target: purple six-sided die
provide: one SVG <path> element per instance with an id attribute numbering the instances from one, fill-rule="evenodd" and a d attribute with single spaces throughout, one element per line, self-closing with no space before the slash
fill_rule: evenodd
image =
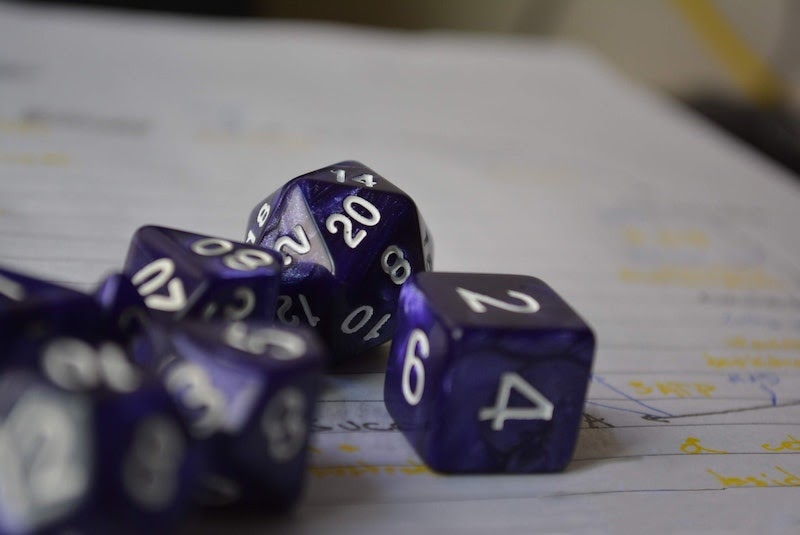
<path id="1" fill-rule="evenodd" d="M 209 445 L 209 461 L 200 484 L 199 502 L 209 505 L 229 505 L 284 510 L 296 501 L 302 489 L 306 470 L 310 424 L 324 365 L 325 351 L 313 330 L 286 327 L 263 322 L 226 322 L 204 323 L 186 321 L 178 323 L 150 326 L 137 345 L 135 357 L 146 368 L 157 372 L 182 411 L 194 438 Z"/>
<path id="2" fill-rule="evenodd" d="M 401 291 L 398 330 L 392 345 L 385 381 L 384 399 L 388 411 L 422 459 L 435 470 L 454 473 L 520 473 L 562 471 L 574 452 L 593 359 L 595 343 L 591 328 L 543 281 L 529 276 L 455 273 L 420 273 L 411 278 Z"/>
<path id="3" fill-rule="evenodd" d="M 239 320 L 249 318 L 265 320 L 273 317 L 279 284 L 282 258 L 275 252 L 219 238 L 206 236 L 163 227 L 146 226 L 137 230 L 132 239 L 124 269 L 154 317 L 158 319 L 179 319 L 186 318 Z"/>
<path id="4" fill-rule="evenodd" d="M 32 357 L 38 364 L 38 372 L 30 368 L 10 368 L 0 373 L 0 426 L 3 442 L 0 470 L 0 533 L 58 532 L 115 533 L 168 532 L 185 513 L 199 470 L 197 451 L 189 446 L 188 435 L 173 402 L 162 385 L 130 364 L 121 348 L 111 341 L 95 343 L 69 336 L 56 336 L 42 345 L 40 353 Z"/>
<path id="5" fill-rule="evenodd" d="M 395 313 L 400 287 L 412 273 L 431 269 L 433 250 L 432 239 L 412 199 L 390 182 L 359 162 L 345 161 L 306 174 L 291 180 L 254 208 L 250 217 L 245 242 L 283 252 L 285 266 L 277 308 L 277 319 L 286 324 L 307 323 L 319 331 L 330 348 L 334 362 L 339 362 L 390 339 L 395 329 Z"/>

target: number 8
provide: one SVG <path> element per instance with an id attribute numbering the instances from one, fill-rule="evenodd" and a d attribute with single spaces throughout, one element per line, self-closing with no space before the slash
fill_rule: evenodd
<path id="1" fill-rule="evenodd" d="M 411 274 L 411 266 L 407 259 L 405 259 L 404 253 L 397 245 L 390 245 L 383 253 L 381 257 L 381 266 L 384 272 L 390 275 L 392 282 L 397 285 L 402 285 L 408 279 Z M 394 255 L 395 261 L 390 264 L 389 259 Z"/>

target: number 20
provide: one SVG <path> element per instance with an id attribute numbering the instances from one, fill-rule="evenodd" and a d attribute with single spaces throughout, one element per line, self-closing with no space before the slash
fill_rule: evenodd
<path id="1" fill-rule="evenodd" d="M 347 216 L 338 213 L 330 215 L 326 221 L 326 229 L 334 235 L 338 232 L 337 222 L 341 224 L 345 243 L 351 248 L 356 248 L 366 236 L 367 232 L 361 228 L 353 234 L 353 225 L 351 219 L 363 225 L 371 227 L 377 225 L 380 220 L 380 212 L 372 203 L 362 198 L 352 195 L 345 198 L 343 202 L 343 207 Z M 355 205 L 359 206 L 368 212 L 368 217 L 360 213 L 354 208 Z"/>

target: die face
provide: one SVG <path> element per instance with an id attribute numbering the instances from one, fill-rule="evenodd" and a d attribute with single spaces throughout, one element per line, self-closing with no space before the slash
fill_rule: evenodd
<path id="1" fill-rule="evenodd" d="M 385 384 L 385 405 L 418 453 L 432 468 L 445 472 L 544 472 L 562 470 L 570 460 L 575 446 L 594 353 L 594 337 L 590 328 L 553 290 L 536 278 L 503 275 L 426 273 L 415 276 L 402 290 L 398 334 L 392 346 Z M 424 387 L 418 386 L 423 375 Z"/>
<path id="2" fill-rule="evenodd" d="M 401 293 L 397 332 L 392 342 L 385 378 L 384 400 L 387 410 L 399 428 L 418 452 L 426 451 L 432 427 L 439 412 L 441 390 L 438 386 L 445 371 L 446 358 L 434 358 L 449 354 L 450 334 L 432 310 L 428 307 L 423 295 L 411 285 L 407 285 Z M 427 460 L 426 455 L 420 455 Z"/>
<path id="3" fill-rule="evenodd" d="M 151 319 L 143 299 L 139 294 L 128 277 L 121 273 L 115 273 L 106 277 L 95 290 L 93 295 L 101 309 L 106 329 L 127 346 L 131 339 L 140 332 L 144 324 Z"/>
<path id="4" fill-rule="evenodd" d="M 306 463 L 309 430 L 325 355 L 316 335 L 307 330 L 285 328 L 261 322 L 221 322 L 209 325 L 195 322 L 184 322 L 162 328 L 168 341 L 169 351 L 161 350 L 163 357 L 151 361 L 183 412 L 195 437 L 210 443 L 211 452 L 209 466 L 203 479 L 205 502 L 209 504 L 258 504 L 268 508 L 282 509 L 291 505 L 296 499 L 302 486 Z"/>
<path id="5" fill-rule="evenodd" d="M 577 439 L 589 376 L 589 369 L 573 361 L 556 358 L 535 361 L 524 366 L 525 359 L 492 349 L 472 352 L 457 360 L 448 368 L 440 383 L 441 391 L 437 410 L 450 417 L 434 421 L 427 436 L 425 457 L 436 470 L 455 473 L 486 472 L 537 473 L 563 470 L 572 457 Z"/>
<path id="6" fill-rule="evenodd" d="M 134 533 L 143 530 L 161 532 L 170 529 L 185 511 L 198 469 L 197 455 L 187 451 L 186 432 L 179 420 L 174 406 L 161 385 L 151 380 L 125 386 L 122 392 L 112 374 L 120 375 L 96 361 L 95 377 L 71 357 L 66 357 L 69 362 L 58 372 L 51 364 L 42 376 L 29 371 L 13 370 L 3 374 L 0 396 L 0 413 L 4 438 L 4 461 L 0 469 L 5 486 L 0 507 L 0 524 L 6 532 L 26 533 L 35 530 L 101 532 L 112 528 L 115 532 Z M 69 387 L 64 388 L 53 382 L 53 378 Z M 71 375 L 76 369 L 84 372 Z"/>
<path id="7" fill-rule="evenodd" d="M 31 371 L 5 371 L 0 377 L 0 427 L 3 431 L 3 453 L 0 465 L 0 530 L 4 533 L 29 533 L 57 524 L 81 512 L 87 505 L 93 478 L 93 443 L 91 439 L 91 407 L 87 399 L 54 387 Z"/>
<path id="8" fill-rule="evenodd" d="M 205 319 L 241 319 L 253 317 L 264 319 L 272 316 L 280 282 L 281 258 L 276 252 L 226 240 L 162 227 L 146 226 L 138 230 L 133 237 L 123 272 L 130 278 L 153 315 L 163 319 L 179 319 L 185 317 Z"/>
<path id="9" fill-rule="evenodd" d="M 42 343 L 50 337 L 62 334 L 74 333 L 79 336 L 90 337 L 98 335 L 101 330 L 101 310 L 90 296 L 10 270 L 0 268 L 0 368 L 7 360 L 17 360 L 27 354 L 35 354 Z M 17 355 L 14 359 L 10 355 Z"/>
<path id="10" fill-rule="evenodd" d="M 294 306 L 305 300 L 304 316 L 324 337 L 338 362 L 388 340 L 394 332 L 394 312 L 401 286 L 413 272 L 426 270 L 432 263 L 432 242 L 412 200 L 390 182 L 362 164 L 350 161 L 321 169 L 292 180 L 252 212 L 249 234 L 254 234 L 259 245 L 276 249 L 285 255 L 285 269 L 282 279 L 283 307 L 290 298 Z M 423 234 L 429 236 L 423 246 Z M 292 318 L 304 317 L 294 312 Z M 308 310 L 319 311 L 309 315 Z"/>
<path id="11" fill-rule="evenodd" d="M 451 325 L 463 328 L 488 329 L 529 329 L 588 330 L 588 325 L 564 300 L 543 281 L 530 276 L 495 274 L 436 273 L 421 273 L 416 279 L 416 284 L 441 314 Z"/>

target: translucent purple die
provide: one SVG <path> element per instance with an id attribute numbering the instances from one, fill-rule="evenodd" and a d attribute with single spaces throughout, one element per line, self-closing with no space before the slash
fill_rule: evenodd
<path id="1" fill-rule="evenodd" d="M 128 277 L 121 273 L 114 273 L 103 279 L 94 292 L 94 297 L 101 309 L 106 331 L 119 340 L 127 347 L 135 336 L 141 332 L 145 324 L 151 320 L 150 315 L 144 301 Z"/>
<path id="2" fill-rule="evenodd" d="M 30 368 L 10 368 L 0 373 L 0 427 L 3 445 L 0 463 L 0 533 L 168 533 L 186 511 L 199 470 L 197 450 L 193 450 L 175 405 L 160 382 L 145 375 L 129 363 L 120 347 L 109 341 L 97 344 L 73 337 L 59 336 L 49 340 L 35 357 L 40 363 L 38 372 Z"/>
<path id="3" fill-rule="evenodd" d="M 329 345 L 335 363 L 391 339 L 395 329 L 395 311 L 401 286 L 412 273 L 430 270 L 432 266 L 433 246 L 431 236 L 412 199 L 387 180 L 359 162 L 346 161 L 305 174 L 290 181 L 254 208 L 248 223 L 246 242 L 283 252 L 285 266 L 277 309 L 277 320 L 289 325 L 306 324 L 317 329 Z"/>
<path id="4" fill-rule="evenodd" d="M 385 381 L 384 399 L 388 411 L 422 459 L 435 470 L 454 473 L 487 473 L 498 472 L 521 473 L 561 471 L 568 465 L 574 451 L 596 345 L 590 327 L 547 284 L 531 276 L 453 273 L 420 273 L 410 279 L 401 292 L 397 333 L 393 341 Z"/>
<path id="5" fill-rule="evenodd" d="M 41 344 L 51 337 L 61 334 L 89 337 L 99 336 L 102 332 L 100 309 L 90 296 L 61 286 L 7 269 L 0 268 L 0 367 L 13 357 L 17 361 L 24 360 L 37 352 Z"/>
<path id="6" fill-rule="evenodd" d="M 180 319 L 189 317 L 206 320 L 216 319 L 237 320 L 248 318 L 265 320 L 274 316 L 281 269 L 281 256 L 274 252 L 223 239 L 155 226 L 144 226 L 134 234 L 123 271 L 131 280 L 154 317 L 162 319 Z"/>
<path id="7" fill-rule="evenodd" d="M 201 502 L 210 505 L 254 506 L 276 510 L 286 509 L 296 501 L 302 488 L 306 470 L 309 430 L 324 365 L 324 350 L 316 335 L 311 330 L 289 328 L 262 322 L 220 322 L 209 324 L 187 321 L 168 325 L 151 325 L 146 344 L 137 351 L 137 358 L 145 367 L 156 371 L 180 407 L 194 437 L 209 443 L 211 452 L 208 469 L 201 482 L 202 492 Z"/>

